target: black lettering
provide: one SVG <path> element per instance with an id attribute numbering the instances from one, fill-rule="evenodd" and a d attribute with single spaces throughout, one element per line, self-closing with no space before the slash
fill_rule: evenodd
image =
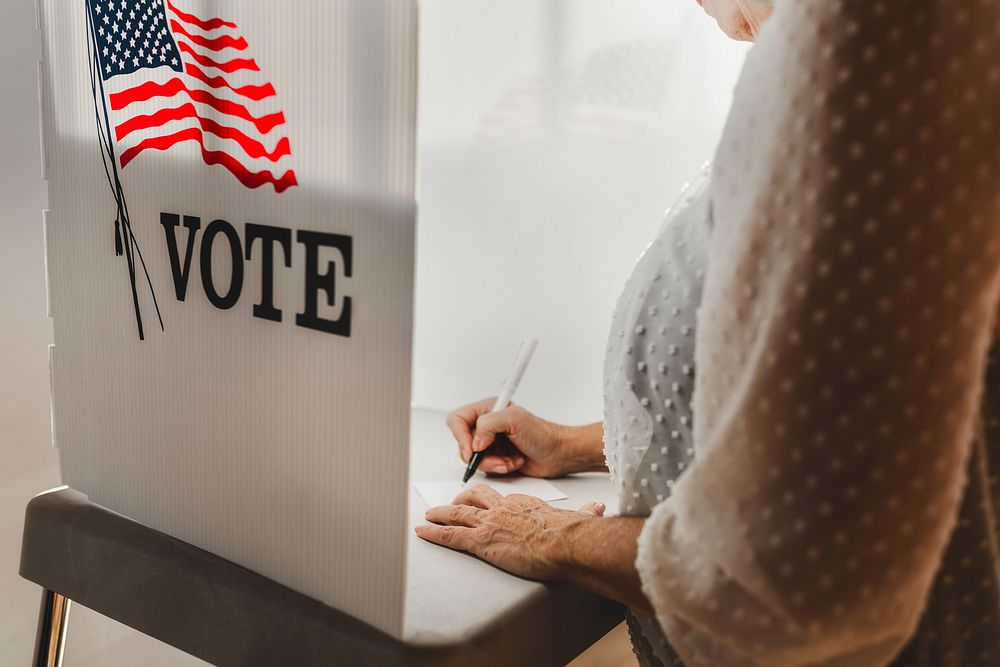
<path id="1" fill-rule="evenodd" d="M 286 228 L 246 223 L 245 257 L 247 261 L 251 260 L 253 246 L 255 240 L 261 239 L 261 292 L 260 303 L 253 305 L 253 316 L 260 318 L 280 322 L 282 318 L 282 311 L 274 306 L 273 296 L 274 278 L 274 247 L 277 242 L 283 250 L 285 267 L 291 267 L 292 262 L 291 251 L 291 230 Z"/>
<path id="2" fill-rule="evenodd" d="M 211 303 L 216 307 L 223 310 L 232 308 L 238 301 L 243 287 L 243 256 L 241 243 L 237 233 L 231 224 L 223 220 L 214 220 L 205 230 L 202 238 L 200 260 L 202 281 L 205 293 Z M 212 250 L 215 238 L 222 233 L 227 239 L 230 247 L 232 262 L 230 283 L 226 293 L 221 295 L 217 292 L 214 282 L 212 271 Z"/>
<path id="3" fill-rule="evenodd" d="M 318 315 L 318 294 L 321 290 L 326 293 L 326 304 L 333 307 L 336 299 L 335 284 L 335 262 L 329 260 L 324 273 L 319 273 L 319 247 L 329 247 L 337 249 L 343 258 L 345 278 L 352 276 L 352 237 L 344 235 L 302 230 L 298 230 L 296 240 L 305 246 L 306 261 L 304 282 L 305 286 L 305 300 L 304 311 L 296 315 L 296 325 L 346 337 L 350 337 L 352 300 L 349 296 L 343 297 L 343 306 L 338 320 L 329 320 Z"/>
<path id="4" fill-rule="evenodd" d="M 199 217 L 184 215 L 184 225 L 188 230 L 186 250 L 182 269 L 177 246 L 176 229 L 179 224 L 179 215 L 161 212 L 160 220 L 165 232 L 171 271 L 174 283 L 176 296 L 179 301 L 185 300 L 196 233 L 200 229 L 201 221 Z"/>

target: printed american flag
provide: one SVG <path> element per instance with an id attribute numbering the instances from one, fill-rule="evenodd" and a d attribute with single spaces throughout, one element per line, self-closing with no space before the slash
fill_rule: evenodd
<path id="1" fill-rule="evenodd" d="M 198 15 L 179 0 L 88 0 L 95 67 L 99 68 L 102 100 L 118 163 L 123 169 L 142 154 L 193 142 L 206 164 L 223 166 L 248 189 L 271 185 L 279 193 L 298 183 L 290 166 L 291 152 L 289 138 L 281 131 L 286 119 L 278 104 L 275 88 L 248 52 L 248 43 L 234 22 L 215 16 Z M 204 8 L 216 3 L 201 3 Z"/>
<path id="2" fill-rule="evenodd" d="M 502 92 L 492 108 L 482 116 L 473 138 L 474 144 L 487 149 L 504 149 L 520 145 L 529 145 L 560 135 L 592 141 L 628 141 L 640 138 L 661 121 L 670 100 L 669 74 L 675 69 L 677 45 L 661 40 L 649 40 L 616 44 L 592 53 L 581 63 L 563 69 L 514 82 Z"/>

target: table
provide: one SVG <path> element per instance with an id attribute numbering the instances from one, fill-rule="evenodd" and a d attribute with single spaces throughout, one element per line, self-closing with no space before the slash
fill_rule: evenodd
<path id="1" fill-rule="evenodd" d="M 65 487 L 37 495 L 27 506 L 20 574 L 44 587 L 36 664 L 48 664 L 61 656 L 60 632 L 65 626 L 67 600 L 71 600 L 217 665 L 492 665 L 563 665 L 622 621 L 622 606 L 566 583 L 543 584 L 514 577 L 470 556 L 422 542 L 411 531 L 422 520 L 426 506 L 411 486 L 404 632 L 402 638 L 393 638 L 357 620 L 226 560 L 144 526 L 88 501 L 84 495 Z M 441 413 L 416 408 L 411 421 L 411 482 L 450 479 L 463 469 Z M 570 498 L 553 504 L 575 509 L 589 501 L 605 502 L 612 512 L 617 504 L 607 475 L 589 474 L 553 481 Z"/>

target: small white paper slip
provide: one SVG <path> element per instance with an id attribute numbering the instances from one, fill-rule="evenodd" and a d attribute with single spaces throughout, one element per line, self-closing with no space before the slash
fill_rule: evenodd
<path id="1" fill-rule="evenodd" d="M 432 507 L 451 504 L 453 499 L 466 488 L 485 483 L 504 496 L 516 493 L 537 497 L 544 501 L 562 500 L 568 498 L 547 480 L 523 476 L 504 478 L 489 478 L 477 475 L 464 484 L 458 480 L 423 482 L 416 482 L 414 486 L 428 506 Z"/>

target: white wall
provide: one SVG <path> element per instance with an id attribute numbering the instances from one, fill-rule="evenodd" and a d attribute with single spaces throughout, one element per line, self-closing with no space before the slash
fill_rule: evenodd
<path id="1" fill-rule="evenodd" d="M 712 156 L 747 47 L 728 41 L 693 0 L 422 0 L 417 307 L 414 402 L 445 409 L 495 393 L 519 338 L 531 334 L 542 341 L 517 399 L 549 418 L 573 422 L 600 419 L 602 359 L 613 305 L 634 261 L 645 247 L 681 186 Z"/>
<path id="2" fill-rule="evenodd" d="M 49 441 L 48 377 L 47 345 L 51 340 L 51 325 L 46 315 L 45 288 L 42 243 L 41 211 L 45 205 L 45 189 L 40 174 L 36 62 L 40 56 L 39 34 L 35 30 L 34 3 L 29 0 L 5 0 L 0 15 L 0 80 L 4 88 L 0 100 L 0 425 L 0 457 L 17 447 L 46 445 Z"/>
<path id="3" fill-rule="evenodd" d="M 41 222 L 40 212 L 45 200 L 40 171 L 37 117 L 36 66 L 39 55 L 38 33 L 34 30 L 34 6 L 30 0 L 3 0 L 0 4 L 0 121 L 0 665 L 27 664 L 31 656 L 40 588 L 18 576 L 24 507 L 31 495 L 58 483 L 55 450 L 50 447 L 47 345 L 51 340 L 51 325 L 46 315 Z"/>

